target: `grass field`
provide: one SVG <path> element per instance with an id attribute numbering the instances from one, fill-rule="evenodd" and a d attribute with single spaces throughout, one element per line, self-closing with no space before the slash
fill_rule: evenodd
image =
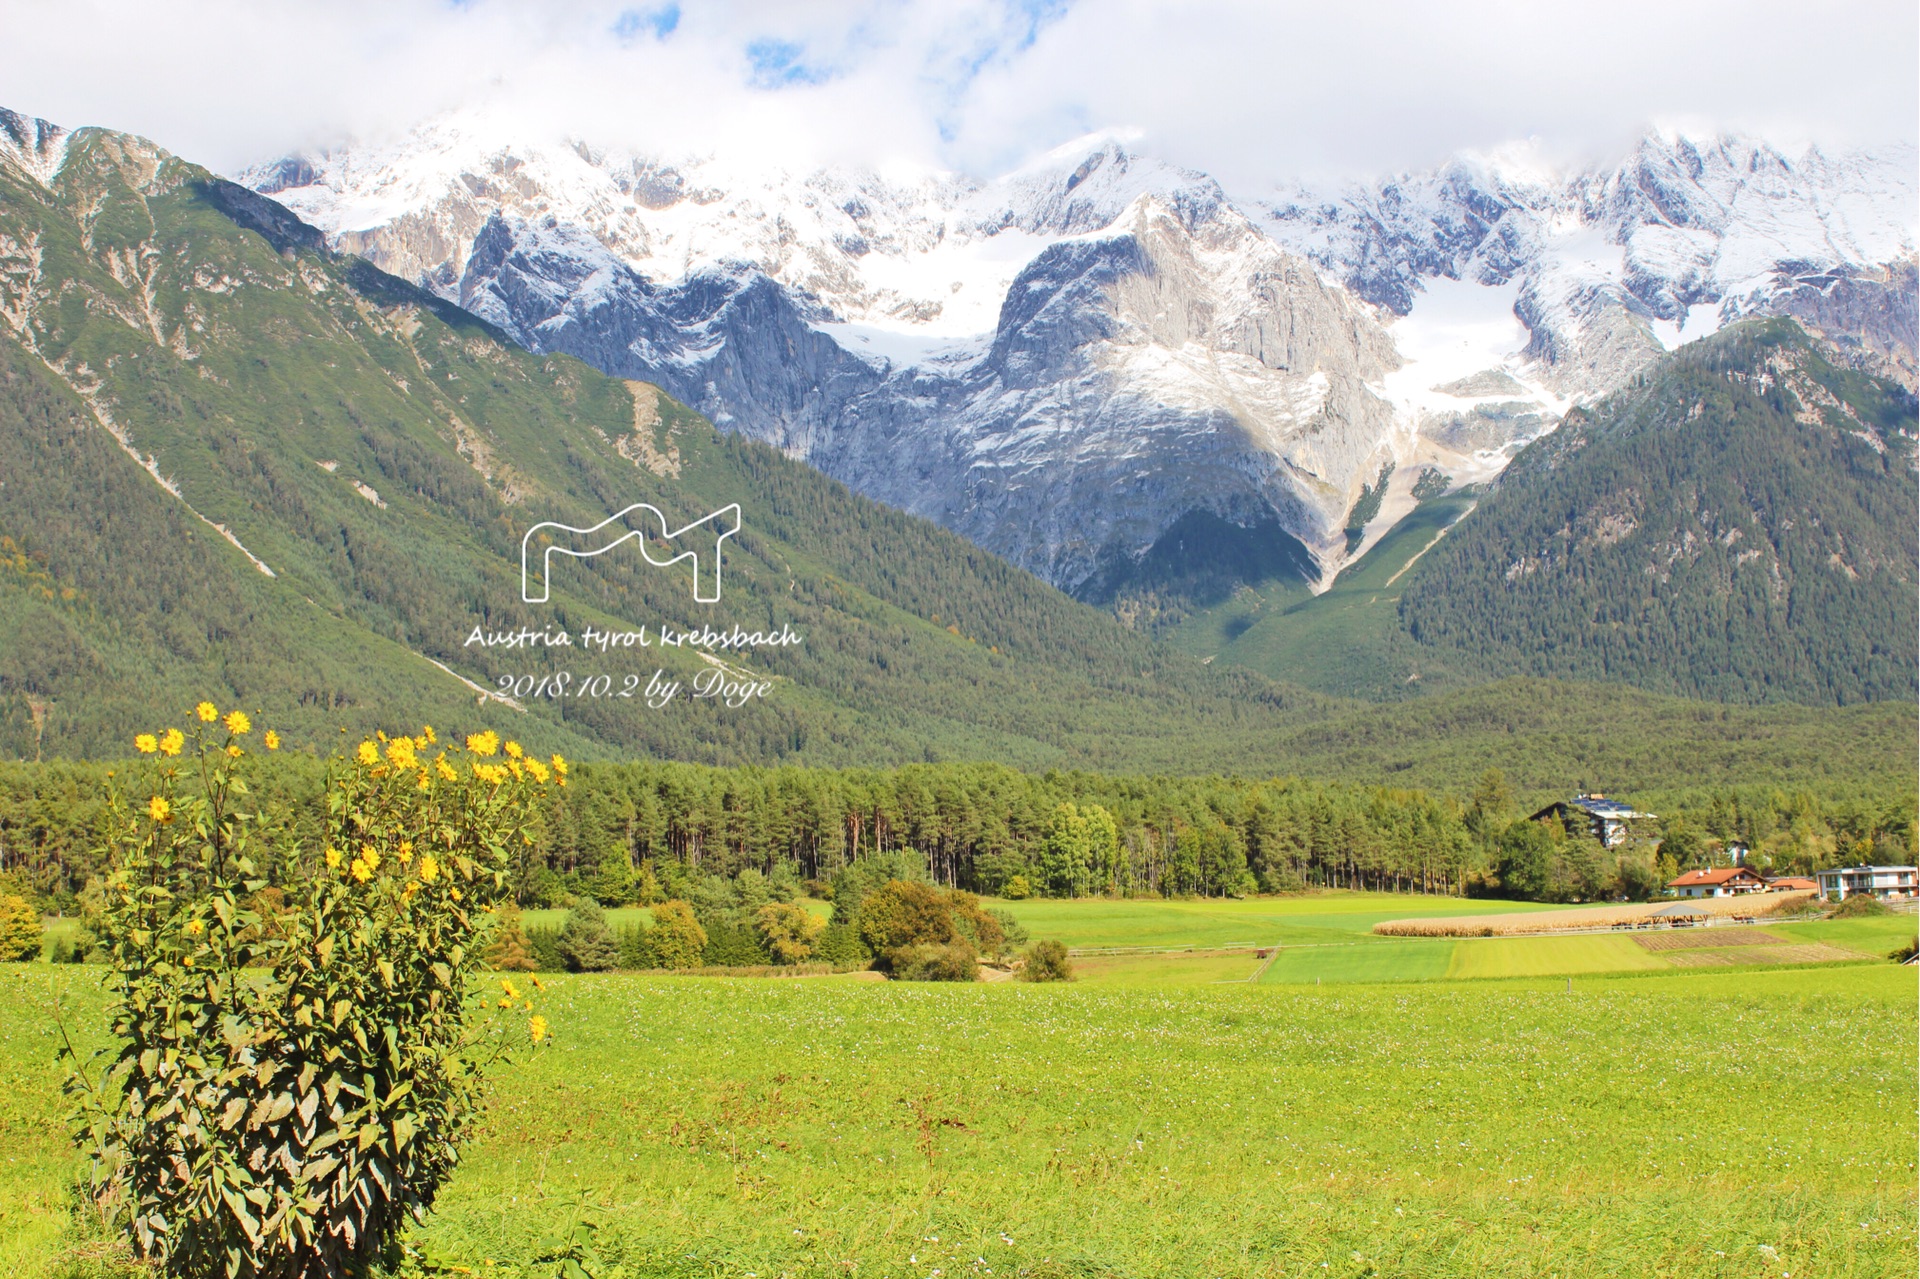
<path id="1" fill-rule="evenodd" d="M 1155 900 L 1039 899 L 988 902 L 992 906 L 1011 910 L 1033 936 L 1057 939 L 1072 947 L 1155 946 L 1298 945 L 1381 940 L 1368 935 L 1375 922 L 1428 915 L 1515 913 L 1560 909 L 1531 903 L 1474 901 L 1447 897 L 1335 890 L 1289 897 L 1176 901 Z"/>
<path id="2" fill-rule="evenodd" d="M 1911 1273 L 1915 1243 L 1914 973 L 1888 965 L 1584 978 L 1570 995 L 1557 980 L 1327 986 L 1201 985 L 1170 991 L 1123 984 L 928 986 L 603 975 L 552 979 L 546 1003 L 556 1042 L 501 1069 L 489 1121 L 417 1242 L 445 1263 L 490 1276 L 553 1275 L 555 1249 L 572 1245 L 595 1276 L 1065 1276 L 1880 1276 Z M 0 1273 L 53 1276 L 73 1243 L 62 1187 L 78 1165 L 64 1142 L 50 1003 L 58 995 L 78 1025 L 98 1027 L 97 969 L 12 965 L 0 970 L 0 1140 Z M 1773 1097 L 1821 1099 L 1782 1120 Z"/>

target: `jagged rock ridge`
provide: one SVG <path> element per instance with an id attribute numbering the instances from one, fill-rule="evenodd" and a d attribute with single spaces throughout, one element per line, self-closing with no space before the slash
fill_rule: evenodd
<path id="1" fill-rule="evenodd" d="M 391 146 L 286 158 L 243 175 L 348 248 L 481 313 L 533 349 L 571 352 L 611 372 L 657 382 L 727 426 L 769 441 L 873 496 L 933 518 L 1069 589 L 1145 552 L 1183 517 L 1202 512 L 1248 527 L 1274 521 L 1310 548 L 1328 577 L 1413 506 L 1415 485 L 1489 479 L 1569 408 L 1612 390 L 1670 348 L 1741 314 L 1793 313 L 1876 371 L 1913 376 L 1912 155 L 1788 156 L 1756 142 L 1652 135 L 1620 166 L 1568 175 L 1510 156 L 1463 157 L 1434 172 L 1331 192 L 1288 191 L 1233 200 L 1210 178 L 1144 157 L 1115 135 L 1084 139 L 992 183 L 938 173 L 741 173 L 714 159 L 685 161 L 511 142 L 511 124 L 451 115 Z"/>

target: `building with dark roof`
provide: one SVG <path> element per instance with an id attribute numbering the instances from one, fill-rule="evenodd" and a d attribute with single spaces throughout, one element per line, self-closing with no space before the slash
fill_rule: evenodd
<path id="1" fill-rule="evenodd" d="M 1606 847 L 1618 847 L 1629 838 L 1632 823 L 1654 819 L 1655 815 L 1636 811 L 1629 805 L 1597 793 L 1582 792 L 1573 799 L 1555 802 L 1532 815 L 1531 820 L 1555 819 L 1561 822 L 1570 835 L 1594 837 Z"/>

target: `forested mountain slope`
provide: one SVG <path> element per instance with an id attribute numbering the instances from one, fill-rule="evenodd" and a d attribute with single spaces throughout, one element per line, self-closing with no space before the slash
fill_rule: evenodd
<path id="1" fill-rule="evenodd" d="M 203 696 L 263 709 L 282 726 L 308 737 L 429 718 L 447 728 L 484 718 L 541 745 L 587 753 L 645 753 L 708 761 L 884 762 L 951 755 L 1042 765 L 1233 767 L 1321 702 L 1172 654 L 937 527 L 867 501 L 767 447 L 725 436 L 648 385 L 610 379 L 566 357 L 531 356 L 470 315 L 350 257 L 336 257 L 285 210 L 134 137 L 86 129 L 36 151 L 27 137 L 0 151 L 0 736 L 0 756 L 120 753 L 132 730 Z M 737 501 L 743 529 L 726 543 L 723 602 L 698 604 L 686 565 L 652 568 L 637 553 L 561 560 L 551 604 L 521 603 L 520 537 L 542 519 L 586 527 L 643 500 L 677 526 Z M 798 634 L 799 645 L 716 650 L 489 648 L 466 643 L 476 626 L 490 632 L 701 627 Z M 647 683 L 658 669 L 683 687 L 663 708 L 616 696 L 486 700 L 502 678 L 557 672 Z M 695 676 L 722 669 L 772 681 L 772 692 L 731 707 L 690 697 Z"/>
<path id="2" fill-rule="evenodd" d="M 1519 454 L 1487 500 L 1427 554 L 1399 600 L 1399 616 L 1412 640 L 1429 651 L 1470 653 L 1506 672 L 1616 681 L 1691 697 L 1738 702 L 1795 701 L 1818 704 L 1914 699 L 1916 691 L 1916 427 L 1914 398 L 1896 385 L 1834 366 L 1791 320 L 1748 321 L 1686 348 Z"/>
<path id="3" fill-rule="evenodd" d="M 1877 700 L 1914 701 L 1916 656 L 1915 405 L 1907 391 L 1840 366 L 1790 320 L 1747 321 L 1685 347 L 1521 452 L 1495 485 L 1427 498 L 1320 595 L 1281 575 L 1256 575 L 1148 621 L 1155 632 L 1186 651 L 1329 693 L 1387 701 L 1456 690 L 1517 675 L 1614 683 L 1711 702 L 1841 705 Z"/>

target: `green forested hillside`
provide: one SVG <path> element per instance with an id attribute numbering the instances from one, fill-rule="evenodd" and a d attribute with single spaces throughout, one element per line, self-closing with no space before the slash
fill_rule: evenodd
<path id="1" fill-rule="evenodd" d="M 1914 402 L 1896 387 L 1829 364 L 1795 324 L 1778 320 L 1745 323 L 1678 351 L 1634 386 L 1569 420 L 1516 458 L 1491 498 L 1429 553 L 1399 600 L 1400 617 L 1413 640 L 1434 652 L 1470 652 L 1516 672 L 1633 683 L 1644 688 L 1721 701 L 1835 704 L 1914 698 L 1916 689 L 1916 431 Z"/>
<path id="2" fill-rule="evenodd" d="M 956 756 L 1046 765 L 1228 767 L 1273 745 L 1290 720 L 1328 706 L 1255 677 L 1206 671 L 932 526 L 864 500 L 772 450 L 725 436 L 649 387 L 607 378 L 572 360 L 528 355 L 468 315 L 350 258 L 335 258 L 283 211 L 137 139 L 90 129 L 77 134 L 53 184 L 0 164 L 0 717 L 0 754 L 16 757 L 121 754 L 131 731 L 204 696 L 257 708 L 307 738 L 413 720 L 510 722 L 530 744 L 588 754 L 637 752 L 720 763 L 796 759 L 842 764 Z M 652 568 L 636 554 L 562 561 L 551 605 L 520 602 L 519 537 L 541 519 L 587 526 L 639 500 L 681 523 L 738 501 L 745 526 L 728 544 L 721 604 L 696 603 L 687 567 Z M 795 631 L 801 645 L 747 651 L 486 649 L 465 644 L 472 630 L 699 627 Z M 613 696 L 475 703 L 502 678 L 553 673 L 647 682 L 661 668 L 684 689 L 664 708 Z M 691 680 L 717 663 L 773 682 L 772 693 L 735 708 L 690 698 Z"/>
<path id="3" fill-rule="evenodd" d="M 1250 579 L 1162 631 L 1181 649 L 1334 694 L 1392 701 L 1522 675 L 1611 683 L 1713 702 L 1835 705 L 1914 698 L 1916 665 L 1915 404 L 1900 388 L 1832 365 L 1791 320 L 1747 322 L 1683 348 L 1641 379 L 1525 449 L 1492 489 L 1425 501 L 1320 596 L 1283 582 Z"/>

